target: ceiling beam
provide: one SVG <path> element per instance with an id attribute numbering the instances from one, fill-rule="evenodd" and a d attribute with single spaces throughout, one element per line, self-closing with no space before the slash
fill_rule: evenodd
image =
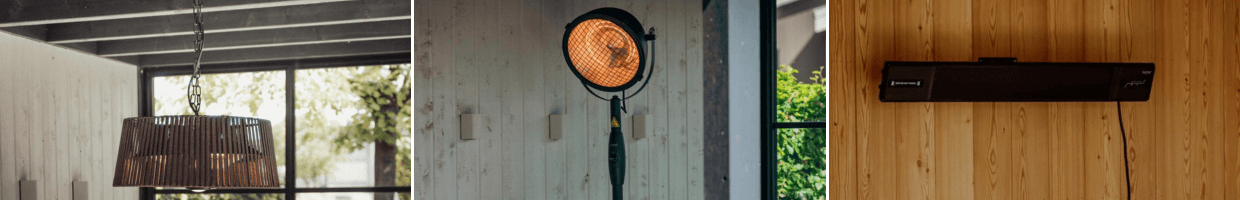
<path id="1" fill-rule="evenodd" d="M 45 5 L 36 5 L 24 6 L 18 1 L 12 0 L 0 1 L 0 18 L 0 27 L 6 27 L 51 24 L 92 21 L 174 15 L 192 13 L 193 6 L 193 0 L 160 0 L 156 1 L 138 0 L 77 1 L 66 1 Z M 202 9 L 203 13 L 212 12 L 279 7 L 342 1 L 346 0 L 217 0 L 206 3 Z"/>
<path id="2" fill-rule="evenodd" d="M 57 45 L 59 46 L 71 49 L 74 49 L 83 52 L 92 54 L 96 54 L 97 52 L 97 42 L 82 42 L 84 43 L 79 43 L 61 44 Z"/>
<path id="3" fill-rule="evenodd" d="M 412 19 L 411 4 L 410 0 L 361 0 L 342 2 L 272 8 L 220 12 L 204 15 L 204 27 L 208 34 L 217 33 L 328 25 Z M 193 35 L 193 18 L 188 16 L 160 16 L 140 18 L 58 24 L 48 25 L 47 41 L 54 44 L 80 42 L 116 40 L 187 35 Z"/>
<path id="4" fill-rule="evenodd" d="M 312 27 L 305 27 L 239 32 L 230 32 L 206 35 L 204 51 L 211 51 L 299 45 L 391 39 L 407 38 L 411 37 L 411 20 L 399 20 L 397 21 L 387 21 Z M 194 42 L 194 35 L 126 40 L 119 40 L 99 42 L 97 54 L 101 56 L 110 57 L 139 55 L 179 53 L 193 52 Z"/>
<path id="5" fill-rule="evenodd" d="M 411 52 L 403 52 L 405 53 L 383 54 L 356 56 L 315 58 L 292 60 L 218 64 L 203 64 L 200 69 L 201 74 L 231 73 L 261 71 L 282 70 L 295 66 L 299 69 L 311 69 L 350 66 L 386 65 L 411 63 Z M 175 76 L 192 74 L 193 70 L 191 65 L 179 65 L 181 66 L 149 67 L 142 68 L 144 72 L 151 76 Z"/>
<path id="6" fill-rule="evenodd" d="M 0 31 L 2 31 L 22 36 L 42 41 L 45 40 L 46 33 L 47 29 L 45 25 L 34 25 L 32 26 L 6 27 L 0 28 Z"/>
<path id="7" fill-rule="evenodd" d="M 399 53 L 411 52 L 411 38 L 376 40 L 355 42 L 302 45 L 244 49 L 215 51 L 203 52 L 202 64 L 240 63 L 315 58 L 357 56 Z M 191 65 L 195 57 L 195 53 L 176 53 L 169 54 L 141 55 L 140 59 L 140 67 L 156 67 L 186 65 Z"/>
<path id="8" fill-rule="evenodd" d="M 5 32 L 35 40 L 40 41 L 44 40 L 46 30 L 45 25 L 33 25 L 29 26 L 7 27 L 0 28 L 0 32 Z M 59 47 L 71 49 L 86 53 L 93 54 L 97 53 L 96 46 L 96 42 L 84 42 L 80 43 L 74 43 L 54 45 Z"/>

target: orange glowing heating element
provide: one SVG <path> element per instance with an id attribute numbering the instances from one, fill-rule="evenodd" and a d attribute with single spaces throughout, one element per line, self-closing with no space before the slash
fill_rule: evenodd
<path id="1" fill-rule="evenodd" d="M 635 43 L 630 35 L 618 25 L 610 21 L 601 19 L 590 19 L 579 23 L 571 32 L 567 43 L 568 55 L 577 71 L 586 79 L 591 82 L 606 87 L 615 87 L 623 85 L 635 77 L 640 64 L 640 56 Z"/>

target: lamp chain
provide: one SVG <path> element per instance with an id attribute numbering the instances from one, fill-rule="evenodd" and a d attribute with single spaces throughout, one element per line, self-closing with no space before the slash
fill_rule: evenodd
<path id="1" fill-rule="evenodd" d="M 202 12 L 202 4 L 201 0 L 194 0 L 193 13 L 195 20 L 195 27 L 194 31 L 195 37 L 195 49 L 196 57 L 194 61 L 192 75 L 190 76 L 189 85 L 187 89 L 187 97 L 189 105 L 194 114 L 195 115 L 199 115 L 201 104 L 201 93 L 199 84 L 198 84 L 200 76 L 200 65 L 204 43 L 204 38 L 205 32 L 202 26 L 203 21 Z"/>

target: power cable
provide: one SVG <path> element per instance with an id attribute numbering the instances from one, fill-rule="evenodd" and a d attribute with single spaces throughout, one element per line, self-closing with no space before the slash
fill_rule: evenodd
<path id="1" fill-rule="evenodd" d="M 1132 190 L 1132 185 L 1130 179 L 1129 161 L 1128 154 L 1128 141 L 1126 138 L 1126 134 L 1123 123 L 1122 114 L 1122 108 L 1121 103 L 1117 100 L 1117 111 L 1119 123 L 1121 131 L 1121 135 L 1123 142 L 1124 153 L 1125 171 L 1125 177 L 1127 189 L 1127 199 L 1131 200 Z"/>

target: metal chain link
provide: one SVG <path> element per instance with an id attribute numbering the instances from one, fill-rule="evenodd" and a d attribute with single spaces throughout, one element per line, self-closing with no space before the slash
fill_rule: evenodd
<path id="1" fill-rule="evenodd" d="M 187 97 L 189 105 L 194 113 L 194 115 L 199 115 L 201 104 L 201 91 L 198 83 L 201 75 L 200 72 L 200 66 L 205 32 L 202 26 L 203 21 L 202 12 L 202 5 L 201 0 L 194 0 L 193 14 L 195 18 L 195 28 L 194 32 L 195 36 L 195 49 L 196 56 L 193 67 L 193 73 L 190 78 L 189 85 L 187 89 Z"/>

